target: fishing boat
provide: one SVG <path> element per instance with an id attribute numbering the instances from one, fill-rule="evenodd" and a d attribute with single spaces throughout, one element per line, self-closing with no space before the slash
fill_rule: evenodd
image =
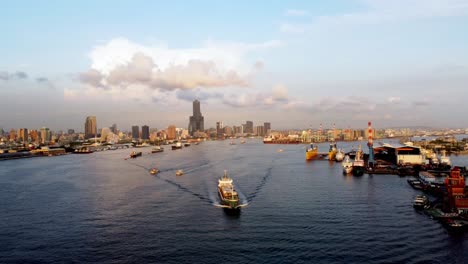
<path id="1" fill-rule="evenodd" d="M 177 175 L 175 176 L 180 176 L 184 174 L 183 170 L 177 170 L 175 174 Z"/>
<path id="2" fill-rule="evenodd" d="M 311 143 L 309 147 L 307 148 L 306 149 L 306 160 L 311 160 L 317 156 L 318 152 L 318 147 L 312 143 Z"/>
<path id="3" fill-rule="evenodd" d="M 344 150 L 339 149 L 336 154 L 335 156 L 335 160 L 338 162 L 344 161 L 343 160 L 345 156 L 344 152 L 342 151 Z"/>
<path id="4" fill-rule="evenodd" d="M 130 158 L 136 158 L 140 156 L 142 156 L 142 152 L 138 152 L 134 151 L 130 154 Z"/>
<path id="5" fill-rule="evenodd" d="M 334 143 L 330 143 L 330 146 L 328 156 L 328 160 L 335 160 L 335 157 L 337 152 L 336 143 L 332 142 Z"/>
<path id="6" fill-rule="evenodd" d="M 343 162 L 342 161 L 343 173 L 346 174 L 350 174 L 352 172 L 353 168 L 353 163 L 351 161 L 349 156 L 347 155 L 346 155 Z"/>
<path id="7" fill-rule="evenodd" d="M 151 168 L 153 169 L 150 169 L 150 174 L 154 175 L 158 173 L 159 173 L 159 169 L 155 168 Z"/>
<path id="8" fill-rule="evenodd" d="M 174 145 L 172 145 L 172 150 L 182 149 L 182 143 L 180 142 L 178 142 Z"/>
<path id="9" fill-rule="evenodd" d="M 417 195 L 413 202 L 413 207 L 416 209 L 423 209 L 429 203 L 427 197 L 423 195 Z"/>
<path id="10" fill-rule="evenodd" d="M 239 201 L 239 197 L 236 191 L 234 190 L 233 181 L 227 174 L 227 173 L 226 169 L 223 176 L 218 180 L 218 192 L 220 199 L 221 204 L 226 208 L 231 209 L 239 209 L 240 207 Z"/>
<path id="11" fill-rule="evenodd" d="M 363 175 L 365 170 L 365 166 L 363 158 L 363 153 L 360 145 L 356 153 L 355 159 L 352 166 L 353 166 L 352 172 L 354 176 L 361 176 Z"/>
<path id="12" fill-rule="evenodd" d="M 153 153 L 157 153 L 165 151 L 164 150 L 164 148 L 160 146 L 155 146 L 152 150 L 151 152 Z"/>

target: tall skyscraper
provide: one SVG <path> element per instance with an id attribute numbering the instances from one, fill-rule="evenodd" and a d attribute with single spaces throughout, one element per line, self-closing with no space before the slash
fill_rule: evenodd
<path id="1" fill-rule="evenodd" d="M 40 137 L 41 135 L 41 143 L 44 144 L 48 144 L 46 143 L 50 142 L 51 138 L 51 133 L 50 129 L 46 127 L 42 127 L 41 130 Z"/>
<path id="2" fill-rule="evenodd" d="M 74 129 L 68 129 L 68 133 L 69 135 L 74 134 L 75 134 L 75 133 Z"/>
<path id="3" fill-rule="evenodd" d="M 176 126 L 172 125 L 170 125 L 167 129 L 167 139 L 171 140 L 176 139 Z"/>
<path id="4" fill-rule="evenodd" d="M 216 121 L 216 127 L 217 137 L 219 138 L 224 136 L 224 126 L 222 121 L 218 121 L 217 123 Z"/>
<path id="5" fill-rule="evenodd" d="M 149 140 L 150 133 L 149 126 L 145 125 L 143 125 L 142 128 L 142 139 L 145 140 Z"/>
<path id="6" fill-rule="evenodd" d="M 253 122 L 251 121 L 246 121 L 246 127 L 244 132 L 247 133 L 253 134 L 254 133 L 253 128 Z"/>
<path id="7" fill-rule="evenodd" d="M 114 124 L 110 127 L 110 131 L 115 134 L 119 133 L 117 131 L 117 126 L 118 125 Z"/>
<path id="8" fill-rule="evenodd" d="M 265 135 L 269 135 L 271 128 L 271 123 L 269 122 L 264 122 L 264 131 L 263 131 Z"/>
<path id="9" fill-rule="evenodd" d="M 200 103 L 198 100 L 194 100 L 193 103 L 193 114 L 189 119 L 189 125 L 188 130 L 190 135 L 193 136 L 195 132 L 199 131 L 202 132 L 204 131 L 204 118 L 200 110 Z"/>
<path id="10" fill-rule="evenodd" d="M 132 139 L 138 139 L 140 138 L 139 133 L 139 126 L 132 126 Z"/>
<path id="11" fill-rule="evenodd" d="M 19 133 L 19 137 L 20 141 L 24 142 L 25 143 L 29 142 L 29 136 L 28 129 L 26 128 L 21 128 Z"/>
<path id="12" fill-rule="evenodd" d="M 92 138 L 97 136 L 97 124 L 96 117 L 94 116 L 89 116 L 86 118 L 85 125 L 85 138 L 87 139 Z"/>

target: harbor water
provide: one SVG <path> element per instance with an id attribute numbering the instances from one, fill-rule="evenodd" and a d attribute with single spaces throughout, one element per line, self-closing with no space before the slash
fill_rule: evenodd
<path id="1" fill-rule="evenodd" d="M 413 197 L 421 192 L 411 188 L 404 177 L 385 175 L 343 176 L 341 164 L 322 160 L 305 161 L 305 145 L 267 145 L 256 139 L 248 139 L 245 144 L 230 145 L 228 141 L 211 141 L 172 151 L 168 145 L 162 153 L 149 154 L 152 148 L 140 148 L 144 155 L 135 159 L 127 159 L 132 149 L 98 152 L 89 154 L 2 161 L 0 167 L 0 263 L 290 263 L 468 263 L 468 234 L 452 234 L 436 221 L 412 208 Z M 228 213 L 218 206 L 217 180 L 222 174 L 227 170 L 241 196 L 244 205 L 239 214 Z M 468 156 L 451 156 L 453 165 L 468 166 Z M 358 143 L 339 143 L 338 148 L 349 150 Z M 319 144 L 319 152 L 327 152 L 328 144 Z M 161 172 L 151 176 L 149 170 L 156 166 Z M 179 168 L 185 172 L 181 177 L 174 174 Z"/>

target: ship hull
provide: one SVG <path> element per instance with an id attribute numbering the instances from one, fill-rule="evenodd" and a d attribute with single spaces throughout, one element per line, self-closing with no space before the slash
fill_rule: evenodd
<path id="1" fill-rule="evenodd" d="M 311 151 L 306 151 L 306 160 L 311 160 L 315 158 L 318 154 L 318 149 L 315 149 Z"/>
<path id="2" fill-rule="evenodd" d="M 352 173 L 355 176 L 361 176 L 363 175 L 365 170 L 363 166 L 353 166 Z"/>
<path id="3" fill-rule="evenodd" d="M 218 187 L 218 193 L 220 200 L 220 204 L 224 206 L 225 209 L 231 209 L 235 210 L 240 209 L 239 202 L 239 200 L 230 200 L 224 197 L 220 189 Z"/>

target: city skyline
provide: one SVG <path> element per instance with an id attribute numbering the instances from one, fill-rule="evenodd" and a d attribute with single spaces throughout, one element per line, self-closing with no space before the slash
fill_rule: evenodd
<path id="1" fill-rule="evenodd" d="M 68 3 L 50 3 L 25 2 L 9 2 L 4 4 L 5 14 L 1 20 L 10 26 L 6 29 L 7 38 L 0 44 L 0 88 L 5 99 L 0 106 L 0 128 L 47 127 L 53 130 L 80 129 L 84 116 L 95 115 L 104 128 L 116 123 L 128 129 L 136 122 L 152 127 L 187 126 L 187 115 L 192 110 L 189 103 L 197 98 L 204 106 L 205 124 L 211 125 L 222 119 L 239 125 L 249 119 L 257 123 L 267 120 L 275 124 L 275 128 L 283 129 L 335 124 L 339 127 L 357 127 L 371 119 L 378 127 L 430 126 L 435 128 L 452 127 L 468 127 L 464 114 L 468 109 L 464 101 L 468 94 L 465 88 L 468 78 L 468 38 L 462 33 L 468 21 L 468 1 L 453 0 L 407 1 L 354 0 L 350 1 L 317 1 L 274 2 L 267 5 L 259 2 L 219 3 L 208 1 L 184 4 L 140 1 L 115 4 L 111 1 Z"/>

